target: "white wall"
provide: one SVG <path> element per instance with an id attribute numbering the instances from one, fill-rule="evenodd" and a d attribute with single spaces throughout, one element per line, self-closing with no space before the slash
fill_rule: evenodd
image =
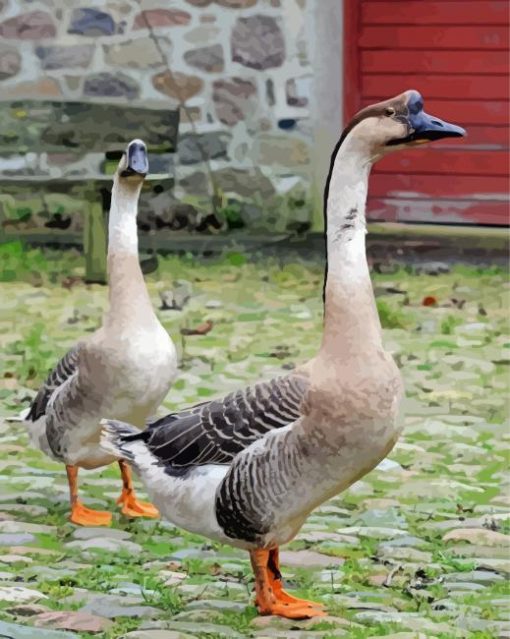
<path id="1" fill-rule="evenodd" d="M 309 0 L 307 9 L 308 39 L 311 51 L 313 70 L 313 101 L 311 111 L 313 131 L 313 150 L 312 154 L 314 178 L 314 230 L 320 230 L 322 226 L 323 191 L 332 151 L 342 131 L 343 109 L 343 0 Z"/>

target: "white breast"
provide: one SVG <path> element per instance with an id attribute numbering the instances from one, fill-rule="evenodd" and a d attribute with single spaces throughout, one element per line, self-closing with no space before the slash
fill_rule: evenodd
<path id="1" fill-rule="evenodd" d="M 145 420 L 159 405 L 169 390 L 177 374 L 177 356 L 174 344 L 163 327 L 158 324 L 156 329 L 150 332 L 142 330 L 131 332 L 128 338 L 123 339 L 124 348 L 119 354 L 119 359 L 115 368 L 115 379 L 110 417 L 127 421 L 141 426 L 140 419 Z"/>

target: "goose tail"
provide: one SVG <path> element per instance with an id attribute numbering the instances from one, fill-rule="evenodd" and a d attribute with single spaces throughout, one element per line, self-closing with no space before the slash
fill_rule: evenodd
<path id="1" fill-rule="evenodd" d="M 26 421 L 28 418 L 31 412 L 31 406 L 29 406 L 22 410 L 19 414 L 19 420 L 22 421 Z"/>
<path id="2" fill-rule="evenodd" d="M 32 407 L 28 407 L 24 409 L 17 415 L 10 415 L 4 418 L 5 423 L 22 423 L 26 421 L 30 413 Z"/>
<path id="3" fill-rule="evenodd" d="M 107 419 L 101 420 L 102 431 L 101 436 L 101 447 L 107 452 L 117 458 L 125 460 L 137 468 L 137 449 L 141 446 L 145 449 L 145 433 L 139 430 L 130 424 L 120 421 Z"/>

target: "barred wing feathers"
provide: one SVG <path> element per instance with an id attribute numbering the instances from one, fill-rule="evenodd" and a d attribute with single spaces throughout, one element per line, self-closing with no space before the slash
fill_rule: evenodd
<path id="1" fill-rule="evenodd" d="M 301 414 L 301 403 L 308 387 L 308 380 L 302 376 L 290 375 L 246 388 L 229 394 L 222 399 L 202 403 L 182 412 L 170 414 L 152 423 L 147 430 L 131 438 L 144 440 L 149 450 L 160 462 L 170 474 L 182 474 L 192 467 L 208 464 L 230 464 L 237 454 L 272 430 L 284 427 L 295 421 Z"/>
<path id="2" fill-rule="evenodd" d="M 50 373 L 44 383 L 40 388 L 30 407 L 26 420 L 35 422 L 36 420 L 45 415 L 50 399 L 56 390 L 63 386 L 70 377 L 74 375 L 78 368 L 79 354 L 81 347 L 80 343 L 66 353 L 59 361 L 55 367 Z"/>

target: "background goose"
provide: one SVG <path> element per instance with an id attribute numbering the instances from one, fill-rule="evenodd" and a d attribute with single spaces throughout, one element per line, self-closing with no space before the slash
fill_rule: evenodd
<path id="1" fill-rule="evenodd" d="M 255 578 L 256 604 L 261 613 L 297 618 L 323 615 L 320 605 L 294 598 L 282 589 L 277 548 L 293 538 L 313 508 L 343 490 L 376 466 L 394 446 L 400 431 L 397 416 L 403 392 L 400 374 L 391 356 L 385 352 L 365 252 L 365 205 L 371 164 L 393 150 L 444 137 L 465 135 L 461 128 L 428 116 L 423 110 L 422 97 L 415 91 L 408 91 L 394 98 L 367 108 L 358 113 L 343 133 L 333 153 L 325 194 L 327 222 L 327 262 L 323 340 L 317 356 L 287 376 L 253 386 L 156 421 L 145 432 L 137 433 L 131 426 L 113 421 L 105 423 L 104 448 L 132 463 L 164 516 L 183 528 L 249 550 Z"/>
<path id="2" fill-rule="evenodd" d="M 124 419 L 141 428 L 162 401 L 176 375 L 177 364 L 175 346 L 154 313 L 138 261 L 137 213 L 139 196 L 148 168 L 147 149 L 141 140 L 132 140 L 122 158 L 114 178 L 109 222 L 108 272 L 109 290 L 109 308 L 100 329 L 70 350 L 58 363 L 38 392 L 25 419 L 32 442 L 49 456 L 66 464 L 70 493 L 72 523 L 86 525 L 108 525 L 112 514 L 88 509 L 79 501 L 77 478 L 79 467 L 90 469 L 108 464 L 117 459 L 99 446 L 101 417 Z M 152 505 L 138 501 L 134 493 L 129 465 L 120 460 L 123 487 L 118 503 L 122 504 L 122 512 L 129 516 L 157 516 L 158 512 Z"/>

